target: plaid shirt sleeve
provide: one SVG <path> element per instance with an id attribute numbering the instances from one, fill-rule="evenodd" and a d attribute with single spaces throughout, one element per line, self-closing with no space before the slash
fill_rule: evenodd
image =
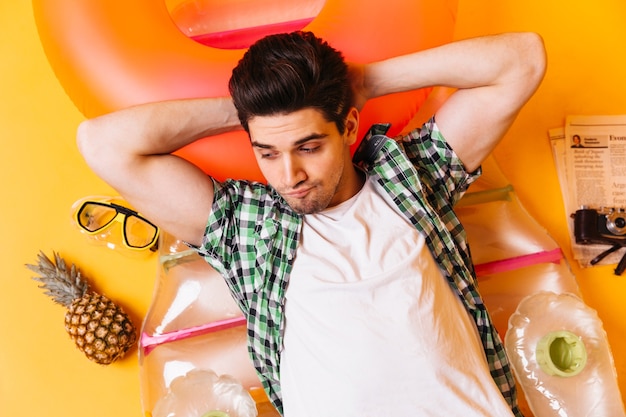
<path id="1" fill-rule="evenodd" d="M 282 341 L 283 321 L 283 301 L 293 258 L 299 238 L 300 216 L 293 212 L 275 191 L 263 184 L 244 181 L 229 181 L 222 183 L 214 181 L 215 189 L 214 202 L 201 248 L 196 249 L 224 278 L 247 320 L 248 350 L 254 366 L 273 405 L 282 413 L 282 404 L 279 380 L 279 358 Z"/>
<path id="2" fill-rule="evenodd" d="M 411 131 L 408 135 L 400 139 L 404 146 L 405 153 L 411 161 L 415 161 L 414 165 L 422 182 L 428 187 L 429 191 L 426 196 L 433 205 L 438 206 L 442 203 L 453 205 L 459 200 L 468 188 L 481 174 L 480 168 L 473 173 L 467 173 L 462 162 L 456 155 L 445 140 L 432 117 L 422 128 Z"/>

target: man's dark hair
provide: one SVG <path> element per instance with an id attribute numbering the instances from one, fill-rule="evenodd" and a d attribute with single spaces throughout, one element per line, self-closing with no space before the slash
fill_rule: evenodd
<path id="1" fill-rule="evenodd" d="M 340 133 L 344 132 L 347 113 L 354 104 L 354 98 L 348 76 L 348 68 L 341 53 L 310 32 L 295 32 L 268 36 L 258 41 L 249 48 L 233 71 L 229 84 L 229 90 L 237 109 L 240 122 L 245 130 L 249 132 L 248 122 L 252 117 L 285 114 L 307 108 L 319 109 L 327 121 L 335 123 Z"/>

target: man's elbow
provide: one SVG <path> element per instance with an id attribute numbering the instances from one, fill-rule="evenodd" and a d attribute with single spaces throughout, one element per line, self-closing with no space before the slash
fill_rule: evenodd
<path id="1" fill-rule="evenodd" d="M 523 38 L 522 57 L 522 61 L 525 65 L 525 77 L 529 83 L 535 87 L 538 87 L 542 80 L 545 74 L 547 66 L 547 56 L 543 38 L 538 33 L 532 32 L 527 32 L 522 34 Z"/>
<path id="2" fill-rule="evenodd" d="M 76 138 L 77 147 L 80 153 L 89 167 L 98 173 L 99 169 L 98 165 L 103 163 L 106 158 L 107 152 L 105 148 L 106 141 L 100 138 L 97 130 L 94 126 L 94 122 L 91 120 L 87 120 L 80 123 L 77 129 Z"/>
<path id="3" fill-rule="evenodd" d="M 87 156 L 90 155 L 91 143 L 88 132 L 89 130 L 88 126 L 89 120 L 80 123 L 77 129 L 76 140 L 77 146 L 79 151 L 83 157 L 83 158 L 87 159 Z"/>

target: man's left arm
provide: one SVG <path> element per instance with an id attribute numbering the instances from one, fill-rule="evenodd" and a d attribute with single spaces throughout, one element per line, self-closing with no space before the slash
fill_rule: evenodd
<path id="1" fill-rule="evenodd" d="M 436 112 L 436 122 L 443 136 L 459 157 L 468 172 L 477 169 L 510 127 L 520 110 L 538 88 L 545 72 L 546 61 L 544 45 L 540 36 L 534 33 L 506 33 L 497 35 L 462 40 L 434 48 L 370 64 L 363 67 L 361 84 L 357 89 L 357 99 L 361 101 L 378 96 L 421 88 L 438 86 L 452 88 L 454 92 L 449 96 Z"/>

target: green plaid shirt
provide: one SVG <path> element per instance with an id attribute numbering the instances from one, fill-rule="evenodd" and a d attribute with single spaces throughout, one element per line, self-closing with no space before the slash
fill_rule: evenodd
<path id="1" fill-rule="evenodd" d="M 272 188 L 260 183 L 229 180 L 223 183 L 215 182 L 215 198 L 202 246 L 198 251 L 225 279 L 234 297 L 247 319 L 248 349 L 255 367 L 270 399 L 282 415 L 282 406 L 279 370 L 284 324 L 283 314 L 286 290 L 301 231 L 302 216 L 294 212 Z M 401 211 L 423 235 L 443 274 L 476 322 L 493 378 L 516 415 L 522 415 L 518 407 L 513 377 L 503 346 L 479 294 L 464 230 L 453 210 L 454 205 L 478 175 L 467 173 L 461 162 L 445 141 L 432 118 L 420 129 L 414 131 L 400 141 L 387 140 L 372 161 L 362 164 L 370 181 L 376 181 L 390 195 Z"/>

